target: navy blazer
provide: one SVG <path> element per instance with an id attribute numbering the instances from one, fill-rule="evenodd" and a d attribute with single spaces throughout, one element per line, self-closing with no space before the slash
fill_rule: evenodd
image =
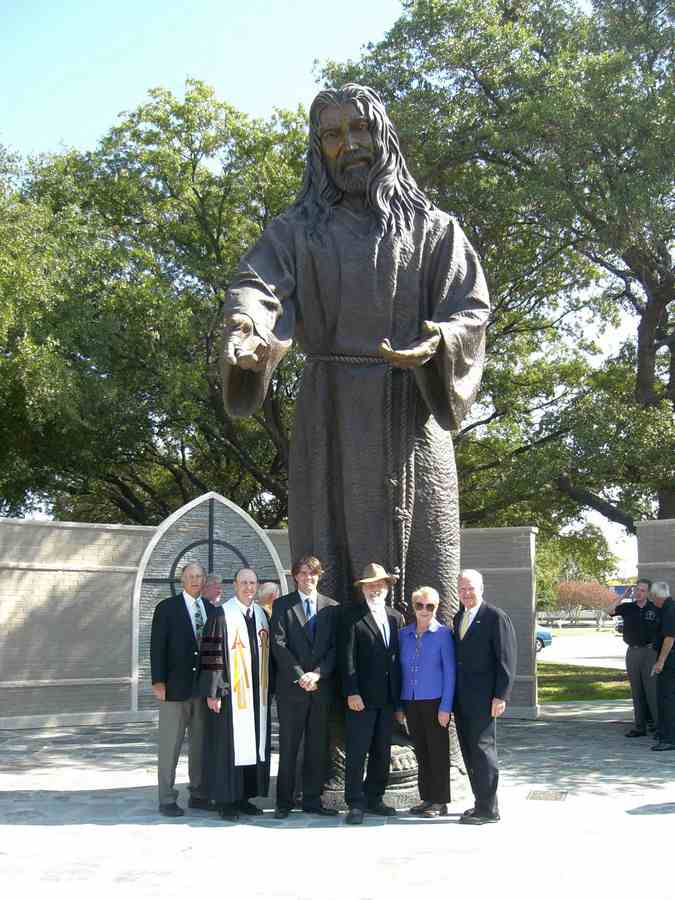
<path id="1" fill-rule="evenodd" d="M 153 684 L 160 682 L 166 683 L 166 701 L 182 701 L 198 695 L 199 657 L 199 647 L 196 640 L 189 615 L 181 592 L 178 596 L 173 596 L 161 601 L 154 610 L 151 634 L 151 678 Z M 202 603 L 208 615 L 210 604 L 202 599 Z"/>
<path id="2" fill-rule="evenodd" d="M 308 630 L 305 609 L 298 591 L 294 591 L 277 599 L 273 604 L 271 626 L 271 651 L 277 667 L 276 694 L 303 699 L 308 695 L 296 682 L 305 672 L 312 671 L 319 674 L 318 691 L 333 694 L 335 685 L 337 625 L 339 606 L 336 601 L 321 594 L 317 594 L 316 613 L 316 628 L 313 641 Z"/>
<path id="3" fill-rule="evenodd" d="M 400 698 L 399 630 L 403 624 L 403 616 L 391 607 L 386 607 L 390 633 L 389 645 L 385 645 L 382 634 L 366 602 L 349 603 L 343 614 L 338 633 L 338 658 L 344 696 L 360 695 L 366 707 L 380 707 L 391 705 L 398 707 Z"/>
<path id="4" fill-rule="evenodd" d="M 462 606 L 454 618 L 456 669 L 456 704 L 464 713 L 475 714 L 488 712 L 493 698 L 509 701 L 515 679 L 517 650 L 515 632 L 510 619 L 503 610 L 483 601 L 463 640 L 459 638 L 461 619 L 465 612 Z"/>

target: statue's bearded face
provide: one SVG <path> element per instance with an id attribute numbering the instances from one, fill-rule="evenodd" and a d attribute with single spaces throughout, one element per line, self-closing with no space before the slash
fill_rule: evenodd
<path id="1" fill-rule="evenodd" d="M 329 174 L 335 185 L 346 194 L 365 194 L 369 172 L 373 164 L 375 149 L 368 119 L 361 114 L 352 102 L 328 107 L 320 113 L 320 135 L 323 158 Z"/>

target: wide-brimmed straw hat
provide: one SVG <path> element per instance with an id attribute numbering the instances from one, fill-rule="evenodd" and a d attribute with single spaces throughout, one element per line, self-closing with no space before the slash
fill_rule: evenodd
<path id="1" fill-rule="evenodd" d="M 360 586 L 364 584 L 382 580 L 387 580 L 391 586 L 399 579 L 398 575 L 388 573 L 384 567 L 376 563 L 371 563 L 365 566 L 361 579 L 354 582 L 354 586 Z"/>

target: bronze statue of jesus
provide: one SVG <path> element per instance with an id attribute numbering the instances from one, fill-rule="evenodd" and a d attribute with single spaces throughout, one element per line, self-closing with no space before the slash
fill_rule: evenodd
<path id="1" fill-rule="evenodd" d="M 310 108 L 308 153 L 303 186 L 296 202 L 267 227 L 258 242 L 243 258 L 226 297 L 222 365 L 224 403 L 229 415 L 249 416 L 264 399 L 274 369 L 295 340 L 306 357 L 297 403 L 290 455 L 289 488 L 289 532 L 292 558 L 310 554 L 320 557 L 326 569 L 322 590 L 343 603 L 352 596 L 352 585 L 366 564 L 376 561 L 399 574 L 396 606 L 406 614 L 411 591 L 421 584 L 434 586 L 442 596 L 441 617 L 448 619 L 459 570 L 458 492 L 452 438 L 476 396 L 482 374 L 485 329 L 489 313 L 488 293 L 480 262 L 457 222 L 433 206 L 416 185 L 401 154 L 398 139 L 379 96 L 367 87 L 352 84 L 319 93 Z"/>

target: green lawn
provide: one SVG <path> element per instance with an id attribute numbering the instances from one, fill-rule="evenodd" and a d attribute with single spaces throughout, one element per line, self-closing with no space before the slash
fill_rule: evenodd
<path id="1" fill-rule="evenodd" d="M 537 662 L 538 688 L 538 702 L 542 704 L 556 702 L 630 699 L 630 690 L 626 674 L 623 670 L 552 663 Z"/>

